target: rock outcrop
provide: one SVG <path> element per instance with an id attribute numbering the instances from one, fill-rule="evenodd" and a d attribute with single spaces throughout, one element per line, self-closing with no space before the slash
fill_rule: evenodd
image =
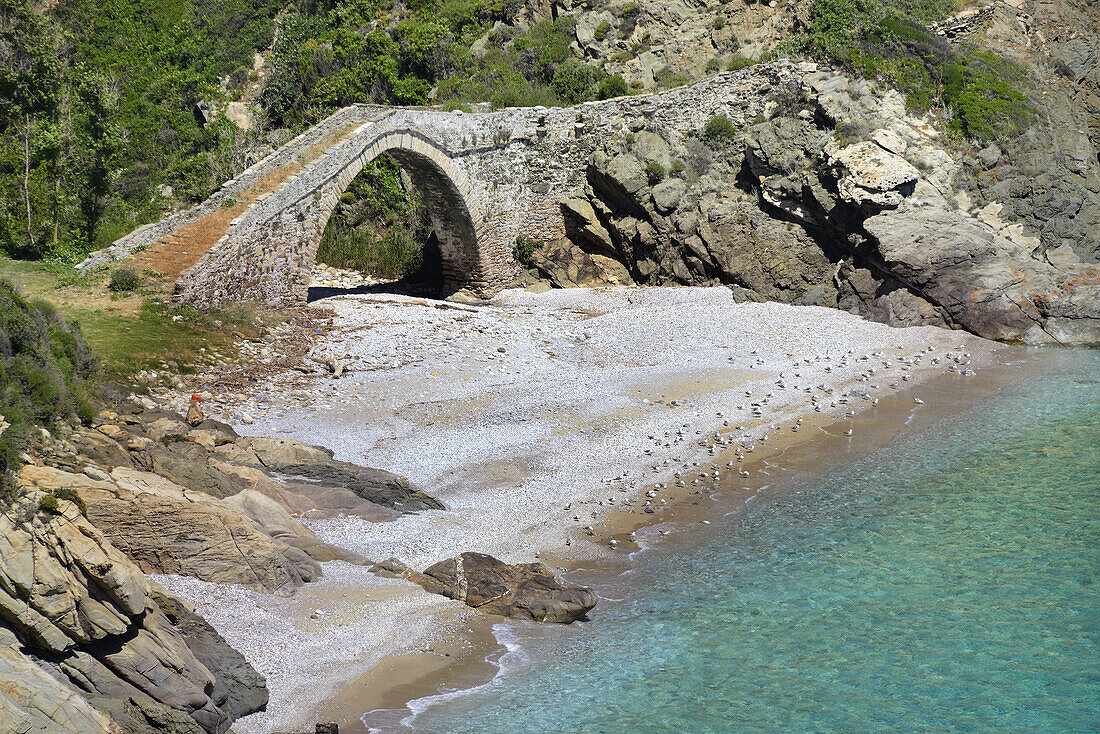
<path id="1" fill-rule="evenodd" d="M 233 511 L 234 506 L 198 491 L 189 491 L 156 474 L 116 467 L 106 480 L 94 480 L 82 474 L 74 474 L 47 467 L 26 466 L 19 473 L 21 483 L 47 491 L 75 490 L 86 504 L 88 519 L 146 573 L 182 574 L 217 583 L 237 583 L 249 588 L 285 595 L 321 574 L 319 565 L 307 553 L 276 538 L 244 513 Z M 318 539 L 283 511 L 282 523 L 297 525 L 300 534 L 322 545 Z"/>
<path id="2" fill-rule="evenodd" d="M 262 469 L 291 477 L 301 477 L 326 486 L 344 487 L 365 500 L 402 512 L 411 512 L 428 509 L 446 509 L 442 503 L 412 486 L 406 478 L 382 470 L 363 467 L 334 459 L 332 451 L 321 447 L 311 446 L 286 439 L 264 438 L 243 438 L 215 449 L 215 454 L 233 463 Z"/>
<path id="3" fill-rule="evenodd" d="M 96 716 L 80 701 L 81 697 L 130 732 L 170 731 L 219 734 L 228 728 L 233 718 L 218 704 L 232 701 L 235 716 L 257 710 L 265 704 L 263 679 L 239 659 L 233 677 L 225 676 L 228 666 L 207 667 L 190 647 L 186 629 L 177 627 L 158 604 L 151 586 L 137 566 L 111 544 L 82 514 L 77 504 L 31 489 L 0 511 L 0 633 L 7 648 L 0 655 L 1 664 L 13 671 L 25 671 L 18 686 L 4 688 L 15 720 L 45 727 L 44 731 L 82 733 L 103 730 L 105 718 Z M 61 685 L 61 693 L 45 678 L 26 667 L 31 662 Z M 249 694 L 240 686 L 247 677 Z"/>
<path id="4" fill-rule="evenodd" d="M 428 591 L 458 600 L 487 613 L 546 622 L 570 623 L 584 617 L 595 605 L 597 600 L 594 592 L 586 587 L 564 586 L 543 563 L 509 565 L 487 554 L 465 552 L 453 558 L 434 564 L 421 573 L 415 572 L 397 559 L 390 559 L 374 567 L 375 572 L 412 581 Z"/>
<path id="5" fill-rule="evenodd" d="M 133 400 L 101 412 L 90 427 L 61 427 L 17 473 L 18 497 L 0 511 L 0 680 L 18 676 L 18 684 L 0 685 L 0 716 L 29 732 L 175 732 L 191 734 L 223 732 L 234 719 L 263 708 L 267 702 L 266 682 L 198 613 L 144 577 L 143 572 L 188 575 L 210 582 L 239 584 L 255 590 L 287 596 L 321 574 L 320 562 L 338 560 L 361 564 L 366 560 L 323 542 L 294 516 L 351 513 L 373 520 L 391 520 L 403 511 L 443 506 L 399 476 L 335 461 L 327 450 L 290 441 L 239 437 L 228 425 L 192 416 L 192 420 Z M 285 473 L 308 478 L 312 481 L 285 481 Z"/>
<path id="6" fill-rule="evenodd" d="M 321 517 L 350 512 L 372 520 L 390 520 L 402 511 L 443 505 L 411 486 L 404 477 L 333 460 L 331 451 L 286 440 L 238 437 L 228 426 L 207 420 L 192 428 L 180 416 L 167 411 L 142 409 L 124 402 L 117 412 L 104 411 L 91 428 L 78 428 L 47 451 L 45 465 L 25 465 L 18 476 L 24 486 L 52 493 L 75 492 L 83 500 L 89 520 L 147 573 L 182 574 L 217 583 L 236 583 L 256 590 L 285 595 L 321 574 L 320 562 L 339 560 L 363 564 L 363 558 L 325 543 L 295 518 L 294 514 Z M 312 481 L 290 482 L 281 479 L 287 474 L 306 477 Z"/>
<path id="7" fill-rule="evenodd" d="M 4 722 L 7 731 L 22 734 L 51 734 L 55 732 L 78 734 L 110 734 L 113 728 L 109 719 L 94 709 L 78 694 L 66 687 L 14 647 L 0 644 L 0 679 L 5 683 L 0 689 L 0 722 Z"/>
<path id="8" fill-rule="evenodd" d="M 1064 179 L 1074 178 L 1077 201 L 1052 204 L 1049 221 L 1063 224 L 1038 227 L 1001 217 L 1008 207 L 969 199 L 966 190 L 971 163 L 953 153 L 928 121 L 908 114 L 901 94 L 808 65 L 798 79 L 772 89 L 761 116 L 687 134 L 637 117 L 624 120 L 627 131 L 604 142 L 588 161 L 586 196 L 562 201 L 567 238 L 549 243 L 531 256 L 539 274 L 559 286 L 625 282 L 644 284 L 726 284 L 741 299 L 836 307 L 895 325 L 940 325 L 1010 342 L 1100 344 L 1100 268 L 1094 261 L 1100 242 L 1100 167 L 1088 164 L 1079 171 L 1060 170 Z"/>

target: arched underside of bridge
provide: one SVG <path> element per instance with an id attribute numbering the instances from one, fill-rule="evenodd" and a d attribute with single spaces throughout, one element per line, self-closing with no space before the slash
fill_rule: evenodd
<path id="1" fill-rule="evenodd" d="M 481 247 L 484 242 L 480 216 L 466 176 L 444 152 L 425 138 L 414 133 L 404 132 L 387 134 L 366 147 L 332 182 L 332 188 L 326 191 L 319 218 L 315 223 L 315 235 L 309 245 L 307 261 L 310 266 L 315 262 L 321 237 L 344 192 L 366 165 L 381 155 L 388 155 L 408 174 L 414 186 L 422 195 L 439 244 L 442 275 L 442 296 L 448 296 L 464 289 L 478 294 L 488 283 L 486 268 Z"/>

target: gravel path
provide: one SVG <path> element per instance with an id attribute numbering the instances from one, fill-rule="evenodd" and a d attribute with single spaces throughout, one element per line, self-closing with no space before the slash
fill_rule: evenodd
<path id="1" fill-rule="evenodd" d="M 673 473 L 712 469 L 712 442 L 749 447 L 788 434 L 801 416 L 837 416 L 871 407 L 875 398 L 947 371 L 973 370 L 987 360 L 994 344 L 966 334 L 929 327 L 897 329 L 835 310 L 768 303 L 735 305 L 727 288 L 611 288 L 502 293 L 490 305 L 474 307 L 393 295 L 344 296 L 323 301 L 336 312 L 335 328 L 316 353 L 347 360 L 350 372 L 337 380 L 316 377 L 310 386 L 283 390 L 278 383 L 259 385 L 231 415 L 242 434 L 280 434 L 335 450 L 337 458 L 401 473 L 449 507 L 381 524 L 348 517 L 310 523 L 322 539 L 378 560 L 395 556 L 418 568 L 466 550 L 488 552 L 510 562 L 528 562 L 545 550 L 567 558 L 611 553 L 582 532 L 604 508 L 632 503 L 643 513 L 646 489 L 679 481 Z M 271 680 L 273 712 L 243 720 L 235 729 L 248 732 L 302 725 L 300 683 L 316 675 L 317 661 L 332 663 L 327 680 L 347 680 L 357 673 L 338 664 L 345 659 L 369 660 L 419 644 L 430 636 L 431 626 L 419 628 L 428 606 L 453 613 L 453 602 L 419 594 L 417 602 L 380 600 L 363 613 L 365 626 L 377 615 L 410 621 L 409 633 L 390 638 L 373 628 L 330 647 L 284 621 L 278 636 L 300 634 L 294 650 L 266 648 L 267 621 L 202 610 Z M 329 586 L 383 584 L 339 563 L 325 565 L 326 579 L 299 592 L 303 600 L 323 595 Z M 195 581 L 168 584 L 192 600 L 206 594 Z M 235 590 L 219 609 L 241 606 Z M 239 424 L 245 414 L 256 422 Z"/>

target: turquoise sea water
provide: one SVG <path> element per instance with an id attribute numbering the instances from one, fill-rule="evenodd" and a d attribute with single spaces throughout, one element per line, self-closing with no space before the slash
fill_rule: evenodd
<path id="1" fill-rule="evenodd" d="M 482 689 L 429 708 L 410 722 L 418 732 L 456 732 L 1076 732 L 1100 732 L 1100 352 L 1051 352 L 1040 377 L 1009 387 L 962 412 L 904 436 L 839 470 L 800 478 L 773 500 L 757 502 L 687 541 L 666 543 L 638 555 L 622 598 L 601 603 L 587 623 L 545 632 L 512 626 L 528 662 Z"/>

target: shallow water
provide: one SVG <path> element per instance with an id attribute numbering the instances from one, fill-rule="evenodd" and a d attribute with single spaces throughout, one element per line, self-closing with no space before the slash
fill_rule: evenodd
<path id="1" fill-rule="evenodd" d="M 435 732 L 1003 732 L 1083 732 L 1100 730 L 1100 356 L 1100 352 L 1051 351 L 1039 378 L 1013 385 L 959 413 L 909 433 L 839 470 L 795 477 L 740 513 L 636 555 L 627 584 L 602 591 L 621 600 L 600 602 L 588 623 L 550 629 L 507 622 L 501 633 L 522 646 L 505 657 L 512 669 L 478 691 L 450 697 L 407 721 L 416 731 Z"/>

